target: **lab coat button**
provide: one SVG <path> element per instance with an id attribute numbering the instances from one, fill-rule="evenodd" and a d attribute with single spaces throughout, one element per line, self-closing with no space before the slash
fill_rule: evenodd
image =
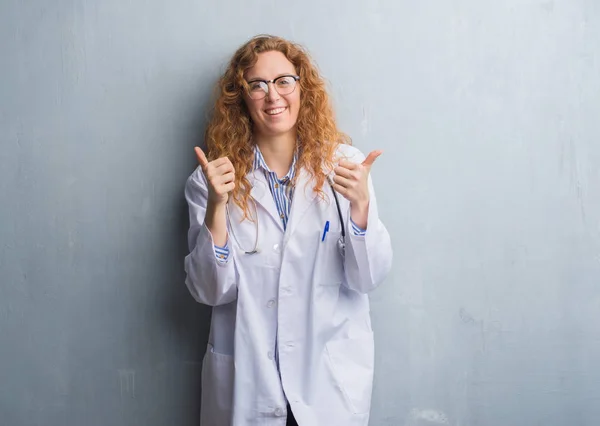
<path id="1" fill-rule="evenodd" d="M 280 244 L 275 244 L 273 247 L 273 251 L 276 253 L 280 253 L 281 252 L 281 248 Z"/>
<path id="2" fill-rule="evenodd" d="M 275 413 L 276 416 L 282 416 L 284 414 L 282 409 L 280 408 L 276 408 Z"/>
<path id="3" fill-rule="evenodd" d="M 269 351 L 268 353 L 268 357 L 271 361 L 272 359 L 273 361 L 274 355 L 272 351 Z"/>
<path id="4" fill-rule="evenodd" d="M 267 306 L 268 308 L 272 308 L 275 304 L 275 300 L 272 299 L 268 301 Z"/>

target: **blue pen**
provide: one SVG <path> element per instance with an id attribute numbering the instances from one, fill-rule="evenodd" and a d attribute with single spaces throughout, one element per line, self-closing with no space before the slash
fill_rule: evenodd
<path id="1" fill-rule="evenodd" d="M 329 221 L 326 221 L 323 233 L 321 242 L 323 242 L 327 233 L 329 229 Z"/>

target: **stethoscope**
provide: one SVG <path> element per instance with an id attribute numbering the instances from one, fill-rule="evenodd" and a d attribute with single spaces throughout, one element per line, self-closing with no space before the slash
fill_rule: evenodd
<path id="1" fill-rule="evenodd" d="M 255 200 L 251 196 L 250 199 L 254 207 L 255 214 L 255 239 L 253 247 L 251 250 L 245 250 L 238 240 L 231 222 L 231 217 L 228 202 L 226 205 L 226 216 L 229 230 L 233 238 L 244 254 L 249 255 L 260 253 L 259 244 L 259 217 Z M 343 258 L 345 254 L 345 237 L 346 235 L 343 217 L 338 197 L 336 192 L 333 187 L 333 183 L 330 177 L 327 178 L 332 191 L 336 205 L 336 207 L 341 228 L 341 235 L 337 242 L 338 250 Z"/>

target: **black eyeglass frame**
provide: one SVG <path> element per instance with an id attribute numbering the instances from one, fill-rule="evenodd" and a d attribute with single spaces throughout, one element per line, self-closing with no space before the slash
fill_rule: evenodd
<path id="1" fill-rule="evenodd" d="M 283 78 L 292 78 L 296 83 L 300 80 L 300 76 L 289 74 L 285 74 L 287 75 L 282 75 L 272 80 L 254 79 L 246 82 L 246 90 L 249 97 L 255 100 L 260 100 L 267 96 L 269 89 L 270 91 L 269 84 L 270 82 L 274 85 L 276 92 L 282 96 L 288 95 L 294 92 L 297 85 L 295 83 L 293 90 L 285 94 L 281 94 L 277 88 L 276 82 Z M 264 86 L 268 89 L 265 91 L 263 86 L 263 90 L 264 96 L 258 98 L 252 97 L 250 89 L 250 85 L 257 82 L 264 83 Z"/>

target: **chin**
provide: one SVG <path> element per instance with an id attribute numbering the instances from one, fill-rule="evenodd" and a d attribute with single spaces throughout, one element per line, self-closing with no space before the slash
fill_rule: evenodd
<path id="1" fill-rule="evenodd" d="M 285 134 L 291 132 L 294 128 L 294 126 L 292 125 L 287 124 L 283 125 L 283 122 L 281 125 L 277 125 L 275 126 L 271 125 L 265 127 L 265 133 L 272 136 L 276 136 Z"/>

